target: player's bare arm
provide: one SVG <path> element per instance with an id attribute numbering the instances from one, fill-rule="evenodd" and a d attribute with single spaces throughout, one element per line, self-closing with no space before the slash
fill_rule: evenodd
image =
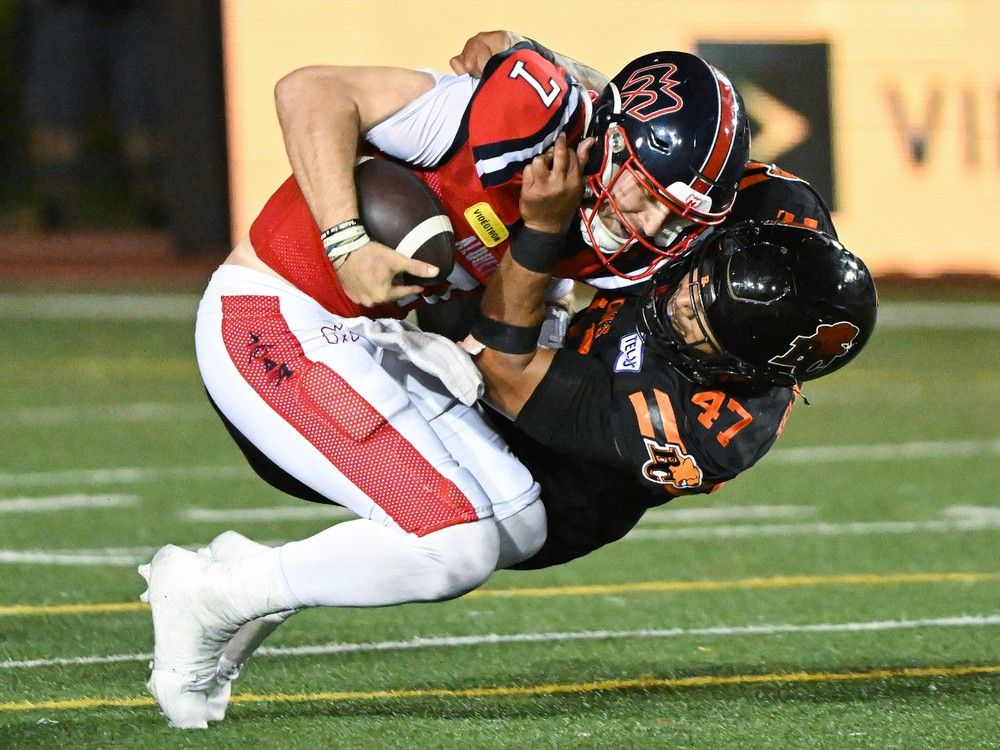
<path id="1" fill-rule="evenodd" d="M 501 30 L 480 32 L 467 40 L 461 53 L 450 59 L 451 69 L 458 75 L 468 74 L 474 77 L 480 77 L 489 59 L 494 55 L 504 51 L 522 41 L 531 41 L 537 46 L 549 52 L 557 65 L 563 68 L 585 88 L 595 91 L 602 91 L 610 79 L 602 73 L 569 57 L 542 46 L 538 42 L 511 31 Z"/>
<path id="2" fill-rule="evenodd" d="M 296 70 L 281 79 L 275 87 L 276 107 L 288 156 L 296 179 L 320 231 L 346 225 L 342 231 L 347 251 L 364 238 L 361 232 L 350 224 L 359 217 L 353 174 L 360 135 L 432 88 L 433 80 L 428 74 L 410 70 L 380 67 L 315 66 Z M 422 277 L 433 277 L 438 270 L 427 263 L 410 259 L 374 241 L 362 242 L 359 247 L 332 258 L 344 290 L 354 302 L 368 306 L 397 299 L 420 292 L 420 286 L 395 286 L 392 281 L 398 273 L 405 272 Z"/>
<path id="3" fill-rule="evenodd" d="M 488 284 L 481 305 L 481 316 L 473 328 L 473 337 L 486 347 L 478 356 L 476 362 L 484 377 L 487 400 L 510 418 L 516 417 L 548 370 L 554 357 L 554 350 L 537 347 L 538 330 L 544 317 L 544 298 L 566 229 L 579 203 L 583 187 L 581 159 L 591 142 L 581 143 L 580 156 L 570 148 L 564 135 L 558 138 L 552 151 L 535 159 L 524 171 L 520 205 L 525 226 Z"/>

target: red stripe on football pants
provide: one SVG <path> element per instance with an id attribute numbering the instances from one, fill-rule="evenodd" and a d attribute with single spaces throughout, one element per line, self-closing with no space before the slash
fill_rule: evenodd
<path id="1" fill-rule="evenodd" d="M 278 297 L 251 295 L 222 296 L 222 336 L 232 364 L 256 393 L 357 487 L 370 497 L 405 531 L 421 536 L 448 526 L 478 520 L 472 504 L 453 482 L 441 475 L 412 444 L 391 425 L 381 413 L 351 387 L 347 381 L 327 365 L 308 359 L 282 315 Z"/>

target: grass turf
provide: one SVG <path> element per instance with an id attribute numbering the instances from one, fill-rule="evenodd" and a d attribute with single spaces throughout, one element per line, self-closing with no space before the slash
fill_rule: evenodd
<path id="1" fill-rule="evenodd" d="M 0 747 L 240 747 L 263 745 L 361 747 L 995 747 L 998 674 L 962 670 L 998 665 L 996 624 L 863 631 L 637 637 L 466 645 L 306 656 L 263 656 L 247 667 L 228 720 L 205 735 L 171 731 L 142 691 L 152 634 L 146 611 L 99 614 L 0 614 L 0 661 L 131 655 L 129 662 L 0 669 Z M 937 579 L 886 583 L 881 577 L 904 573 L 997 572 L 997 528 L 925 527 L 905 533 L 813 533 L 624 541 L 565 567 L 530 573 L 499 573 L 481 594 L 442 604 L 371 610 L 313 611 L 296 616 L 267 643 L 277 648 L 338 642 L 369 643 L 426 637 L 790 624 L 861 623 L 1000 614 L 1000 584 L 995 578 L 972 582 Z M 262 540 L 301 538 L 326 526 L 322 519 L 230 523 L 185 521 L 182 510 L 291 506 L 299 503 L 264 486 L 250 473 L 203 398 L 193 358 L 190 321 L 15 321 L 0 329 L 6 366 L 0 406 L 11 418 L 0 465 L 0 497 L 9 498 L 76 494 L 136 496 L 135 504 L 115 508 L 0 514 L 0 550 L 67 550 L 120 548 L 126 557 L 167 542 L 199 545 L 229 526 Z M 745 526 L 799 523 L 944 522 L 952 506 L 999 506 L 995 447 L 949 454 L 949 443 L 995 444 L 1000 381 L 989 331 L 882 330 L 854 365 L 806 389 L 814 405 L 797 407 L 773 455 L 715 496 L 676 502 L 676 508 L 765 505 L 805 507 L 802 518 L 729 522 Z M 0 605 L 134 602 L 143 584 L 130 566 L 3 563 Z M 906 458 L 787 462 L 780 452 L 801 447 L 939 442 L 943 449 Z M 573 593 L 562 587 L 652 581 L 730 581 L 778 576 L 813 576 L 813 583 L 710 590 Z M 135 480 L 85 473 L 118 466 L 160 471 Z M 138 705 L 36 707 L 46 701 L 137 700 Z M 500 597 L 497 588 L 547 588 L 549 597 Z M 658 523 L 640 526 L 675 530 L 707 523 Z M 177 466 L 222 468 L 192 476 Z M 868 582 L 838 580 L 836 576 L 871 574 Z M 116 408 L 132 404 L 166 405 L 139 411 Z"/>

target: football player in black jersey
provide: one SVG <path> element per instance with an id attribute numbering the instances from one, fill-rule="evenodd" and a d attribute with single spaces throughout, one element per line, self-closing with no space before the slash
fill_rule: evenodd
<path id="1" fill-rule="evenodd" d="M 562 139 L 549 158 L 538 158 L 525 173 L 521 204 L 526 223 L 487 290 L 468 345 L 486 379 L 488 401 L 513 421 L 496 420 L 505 439 L 540 484 L 548 518 L 548 538 L 542 550 L 517 568 L 538 568 L 569 561 L 624 536 L 648 509 L 680 495 L 711 492 L 760 460 L 778 437 L 802 382 L 837 370 L 857 355 L 871 335 L 876 320 L 877 294 L 868 268 L 835 239 L 828 211 L 808 184 L 770 165 L 750 164 L 733 215 L 721 232 L 703 242 L 685 262 L 660 270 L 637 297 L 602 291 L 573 321 L 565 346 L 557 350 L 536 348 L 536 334 L 544 313 L 543 294 L 580 186 L 580 160 Z"/>

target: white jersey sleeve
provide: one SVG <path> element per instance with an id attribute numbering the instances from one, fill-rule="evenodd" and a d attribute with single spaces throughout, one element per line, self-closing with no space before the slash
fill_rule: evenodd
<path id="1" fill-rule="evenodd" d="M 435 87 L 373 127 L 365 135 L 365 139 L 385 154 L 417 166 L 434 167 L 451 147 L 461 126 L 462 118 L 480 81 L 468 75 L 446 75 L 425 69 L 435 80 Z"/>

